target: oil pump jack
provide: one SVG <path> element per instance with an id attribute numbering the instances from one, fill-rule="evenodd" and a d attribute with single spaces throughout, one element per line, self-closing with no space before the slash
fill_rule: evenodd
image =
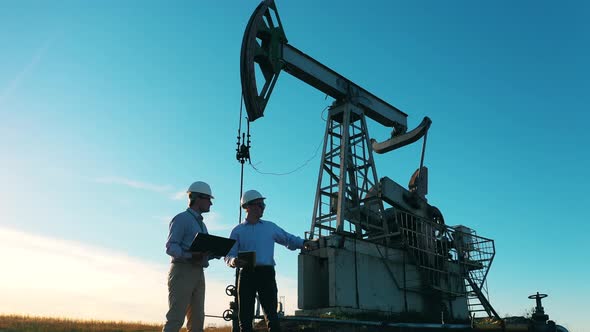
<path id="1" fill-rule="evenodd" d="M 428 169 L 423 165 L 427 134 L 432 122 L 427 116 L 414 130 L 408 131 L 406 114 L 288 43 L 274 0 L 263 0 L 254 11 L 247 25 L 242 43 L 240 64 L 243 99 L 249 123 L 262 117 L 279 75 L 283 71 L 334 98 L 328 114 L 310 231 L 305 236 L 317 242 L 316 250 L 302 252 L 298 257 L 298 308 L 295 318 L 317 320 L 335 313 L 351 317 L 369 317 L 382 323 L 389 320 L 389 327 L 402 326 L 400 322 L 418 322 L 416 326 L 402 325 L 406 327 L 471 329 L 474 318 L 486 317 L 502 321 L 488 300 L 486 278 L 495 255 L 494 241 L 479 235 L 468 226 L 447 226 L 440 210 L 428 202 Z M 386 176 L 378 178 L 373 153 L 388 153 L 420 140 L 424 139 L 419 167 L 411 177 L 407 188 Z M 392 129 L 391 137 L 379 142 L 369 136 L 367 118 Z M 249 157 L 248 148 L 238 135 L 238 159 Z M 555 331 L 555 324 L 545 330 L 540 322 L 536 331 Z M 227 294 L 235 294 L 234 288 Z"/>

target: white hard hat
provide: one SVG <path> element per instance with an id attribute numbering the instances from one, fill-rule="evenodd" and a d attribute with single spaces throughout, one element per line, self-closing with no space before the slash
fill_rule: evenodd
<path id="1" fill-rule="evenodd" d="M 254 200 L 259 199 L 266 199 L 258 191 L 254 190 L 249 190 L 245 192 L 244 192 L 241 198 L 241 205 L 244 209 L 248 204 L 248 203 Z"/>
<path id="2" fill-rule="evenodd" d="M 208 195 L 212 198 L 214 198 L 210 187 L 207 183 L 200 181 L 196 181 L 190 185 L 187 191 L 187 193 L 191 193 L 191 192 L 195 193 L 199 193 Z"/>

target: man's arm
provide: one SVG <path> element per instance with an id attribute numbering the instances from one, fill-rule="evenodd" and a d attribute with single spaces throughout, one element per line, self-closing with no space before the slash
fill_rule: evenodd
<path id="1" fill-rule="evenodd" d="M 182 218 L 178 218 L 178 215 L 171 220 L 169 227 L 169 234 L 168 239 L 166 243 L 166 253 L 174 258 L 181 258 L 189 259 L 193 256 L 191 253 L 182 249 L 180 245 L 186 228 L 183 222 L 182 223 Z"/>
<path id="2" fill-rule="evenodd" d="M 238 254 L 239 242 L 239 237 L 238 233 L 235 228 L 233 229 L 231 233 L 230 238 L 236 240 L 233 247 L 232 248 L 224 259 L 226 263 L 229 267 L 235 268 L 237 267 L 238 268 L 243 267 L 247 265 L 247 262 L 245 260 L 237 258 Z"/>
<path id="3" fill-rule="evenodd" d="M 237 240 L 236 241 L 224 259 L 227 265 L 231 267 L 235 267 L 235 261 L 237 257 L 238 251 L 238 238 L 236 230 L 236 228 L 234 228 L 231 233 L 229 238 L 235 240 Z"/>
<path id="4" fill-rule="evenodd" d="M 274 236 L 275 242 L 285 246 L 291 250 L 302 249 L 304 246 L 304 240 L 301 238 L 287 232 L 277 225 L 273 223 L 274 227 L 275 227 L 274 232 Z"/>

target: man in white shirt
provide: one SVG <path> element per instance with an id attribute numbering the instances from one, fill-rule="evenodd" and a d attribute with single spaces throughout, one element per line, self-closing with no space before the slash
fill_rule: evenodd
<path id="1" fill-rule="evenodd" d="M 309 243 L 294 235 L 288 233 L 272 222 L 261 219 L 265 209 L 264 197 L 256 190 L 245 191 L 240 202 L 247 213 L 245 219 L 231 231 L 230 238 L 237 241 L 225 258 L 226 263 L 231 267 L 240 268 L 238 282 L 238 295 L 240 330 L 244 332 L 252 332 L 252 322 L 254 315 L 254 309 L 256 293 L 258 293 L 260 303 L 263 309 L 267 325 L 270 332 L 280 332 L 280 327 L 277 312 L 277 287 L 275 277 L 274 244 L 279 243 L 292 250 L 304 248 Z M 256 259 L 254 267 L 248 266 L 245 260 L 238 258 L 238 252 L 253 251 Z"/>
<path id="2" fill-rule="evenodd" d="M 209 261 L 212 257 L 206 252 L 192 252 L 188 251 L 197 233 L 208 233 L 202 214 L 210 211 L 213 197 L 210 187 L 207 183 L 200 181 L 192 183 L 187 191 L 189 200 L 189 208 L 175 216 L 170 223 L 168 239 L 166 245 L 166 253 L 172 257 L 168 280 L 168 286 L 169 294 L 168 298 L 169 306 L 163 332 L 178 332 L 184 323 L 185 315 L 187 319 L 187 331 L 192 332 L 202 332 L 204 323 L 205 279 L 203 269 L 209 266 Z"/>

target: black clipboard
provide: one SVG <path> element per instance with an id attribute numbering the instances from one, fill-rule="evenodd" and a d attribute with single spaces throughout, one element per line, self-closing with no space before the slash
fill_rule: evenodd
<path id="1" fill-rule="evenodd" d="M 233 246 L 236 240 L 231 239 L 212 235 L 204 233 L 197 233 L 188 251 L 195 252 L 204 252 L 208 251 L 214 256 L 226 256 Z"/>
<path id="2" fill-rule="evenodd" d="M 243 267 L 252 269 L 255 268 L 256 262 L 256 252 L 254 251 L 244 251 L 238 253 L 238 259 L 244 260 L 246 262 L 246 266 Z"/>

